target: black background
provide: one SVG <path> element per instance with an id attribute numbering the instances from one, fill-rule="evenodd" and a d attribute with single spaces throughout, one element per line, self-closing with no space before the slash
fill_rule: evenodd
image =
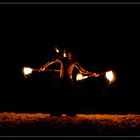
<path id="1" fill-rule="evenodd" d="M 1 57 L 0 69 L 1 75 L 0 79 L 1 83 L 0 99 L 0 111 L 27 112 L 47 112 L 50 110 L 49 106 L 50 102 L 49 97 L 52 92 L 53 84 L 53 79 L 48 74 L 40 75 L 36 73 L 32 75 L 27 79 L 25 79 L 22 72 L 22 67 L 27 66 L 34 68 L 39 68 L 54 56 L 53 48 L 54 46 L 70 48 L 83 67 L 90 71 L 100 72 L 112 69 L 116 72 L 117 78 L 115 83 L 109 87 L 104 84 L 106 79 L 96 79 L 90 78 L 78 83 L 76 95 L 79 112 L 88 113 L 134 113 L 139 113 L 139 108 L 140 104 L 139 99 L 139 43 L 139 38 L 140 24 L 139 20 L 140 16 L 140 5 L 110 4 L 51 4 L 42 4 L 30 5 L 32 4 L 10 5 L 0 5 L 0 51 Z"/>

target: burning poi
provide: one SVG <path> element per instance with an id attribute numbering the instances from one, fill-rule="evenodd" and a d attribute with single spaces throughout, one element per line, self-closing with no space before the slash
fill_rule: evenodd
<path id="1" fill-rule="evenodd" d="M 115 78 L 114 75 L 113 71 L 110 71 L 106 72 L 106 78 L 110 81 L 108 82 L 112 82 L 114 79 Z"/>

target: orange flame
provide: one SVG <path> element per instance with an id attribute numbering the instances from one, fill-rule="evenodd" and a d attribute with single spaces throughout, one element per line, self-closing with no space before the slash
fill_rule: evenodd
<path id="1" fill-rule="evenodd" d="M 80 73 L 78 73 L 76 77 L 76 79 L 77 81 L 82 80 L 88 78 L 88 76 L 84 76 Z"/>
<path id="2" fill-rule="evenodd" d="M 83 79 L 83 75 L 80 73 L 78 73 L 76 77 L 77 82 L 78 81 Z"/>
<path id="3" fill-rule="evenodd" d="M 59 49 L 57 48 L 56 47 L 56 52 L 59 53 Z"/>

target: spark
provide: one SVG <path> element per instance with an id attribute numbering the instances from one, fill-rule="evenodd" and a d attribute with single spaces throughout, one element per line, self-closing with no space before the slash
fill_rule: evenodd
<path id="1" fill-rule="evenodd" d="M 58 54 L 59 53 L 59 49 L 56 47 L 55 46 L 55 50 Z"/>

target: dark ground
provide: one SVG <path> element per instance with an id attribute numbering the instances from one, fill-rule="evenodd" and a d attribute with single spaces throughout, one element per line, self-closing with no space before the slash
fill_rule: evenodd
<path id="1" fill-rule="evenodd" d="M 125 115 L 117 114 L 112 115 L 108 114 L 78 114 L 74 117 L 65 116 L 65 113 L 64 115 L 60 117 L 50 116 L 50 114 L 34 113 L 23 113 L 3 112 L 5 113 L 0 113 L 0 136 L 139 136 L 140 132 L 140 115 L 134 114 L 129 114 Z"/>

